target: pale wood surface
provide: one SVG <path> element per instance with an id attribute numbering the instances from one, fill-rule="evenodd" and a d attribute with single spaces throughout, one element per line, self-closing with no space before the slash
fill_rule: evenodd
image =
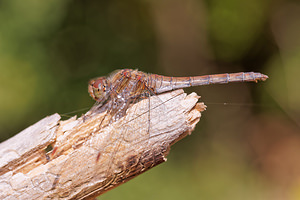
<path id="1" fill-rule="evenodd" d="M 99 124 L 105 113 L 94 114 L 89 117 L 71 118 L 62 122 L 58 113 L 43 119 L 6 141 L 0 144 L 0 199 L 86 199 L 95 197 L 125 182 L 139 174 L 165 161 L 171 145 L 191 133 L 198 122 L 205 107 L 204 103 L 197 103 L 199 97 L 194 93 L 187 96 L 181 89 L 150 98 L 151 106 L 150 115 L 147 111 L 149 107 L 147 98 L 129 108 L 125 116 L 119 120 L 109 125 L 106 117 L 100 129 Z M 56 153 L 44 151 L 48 145 L 54 145 Z"/>

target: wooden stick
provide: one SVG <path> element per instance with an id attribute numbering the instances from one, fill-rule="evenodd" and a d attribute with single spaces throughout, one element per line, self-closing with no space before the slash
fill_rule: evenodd
<path id="1" fill-rule="evenodd" d="M 108 124 L 107 115 L 100 127 L 100 122 L 106 113 L 93 114 L 89 112 L 84 116 L 76 119 L 76 116 L 61 122 L 59 114 L 54 114 L 45 118 L 4 142 L 0 144 L 0 199 L 88 199 L 93 198 L 123 183 L 157 165 L 165 161 L 171 145 L 191 133 L 197 123 L 200 119 L 201 113 L 207 107 L 202 103 L 197 103 L 199 97 L 194 93 L 187 96 L 182 89 L 163 94 L 150 98 L 151 106 L 150 115 L 147 111 L 149 107 L 149 100 L 145 99 L 133 105 L 127 110 L 126 115 L 116 122 Z M 46 153 L 45 149 L 50 145 L 54 146 L 54 150 Z"/>

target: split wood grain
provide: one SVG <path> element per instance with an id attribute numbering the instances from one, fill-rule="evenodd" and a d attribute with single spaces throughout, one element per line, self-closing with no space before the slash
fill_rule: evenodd
<path id="1" fill-rule="evenodd" d="M 110 124 L 107 115 L 99 127 L 105 113 L 89 113 L 77 119 L 76 116 L 64 121 L 60 120 L 60 115 L 54 114 L 45 118 L 4 142 L 0 144 L 0 199 L 88 199 L 96 197 L 165 161 L 172 144 L 190 134 L 200 119 L 201 113 L 207 107 L 202 103 L 197 103 L 200 97 L 193 93 L 187 96 L 182 90 L 178 90 L 151 97 L 151 109 L 149 115 L 149 101 L 145 99 L 133 105 L 127 110 L 126 115 L 119 120 Z M 54 146 L 55 151 L 46 152 L 45 149 L 50 145 Z"/>

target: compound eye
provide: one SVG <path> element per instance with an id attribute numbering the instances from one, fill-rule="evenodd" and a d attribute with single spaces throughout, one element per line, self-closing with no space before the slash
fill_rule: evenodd
<path id="1" fill-rule="evenodd" d="M 99 79 L 95 81 L 93 85 L 94 88 L 101 89 L 103 84 L 102 82 L 103 81 Z"/>

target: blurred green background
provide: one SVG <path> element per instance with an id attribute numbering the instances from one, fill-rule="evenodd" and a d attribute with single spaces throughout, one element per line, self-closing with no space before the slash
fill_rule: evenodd
<path id="1" fill-rule="evenodd" d="M 208 107 L 192 135 L 174 145 L 168 157 L 168 161 L 123 185 L 101 196 L 100 199 L 201 199 L 208 200 L 273 199 L 300 199 L 300 82 L 298 77 L 300 73 L 300 1 L 284 0 L 257 0 L 249 1 L 227 0 L 164 0 L 160 1 L 148 0 L 97 0 L 56 0 L 48 1 L 26 0 L 1 0 L 0 6 L 0 136 L 2 141 L 10 137 L 44 117 L 57 112 L 61 114 L 93 106 L 93 101 L 87 93 L 87 82 L 93 77 L 105 75 L 118 68 L 137 68 L 142 71 L 172 76 L 184 76 L 245 71 L 258 71 L 266 74 L 271 78 L 266 82 L 257 84 L 251 83 L 240 83 L 189 88 L 187 92 L 196 91 Z"/>

